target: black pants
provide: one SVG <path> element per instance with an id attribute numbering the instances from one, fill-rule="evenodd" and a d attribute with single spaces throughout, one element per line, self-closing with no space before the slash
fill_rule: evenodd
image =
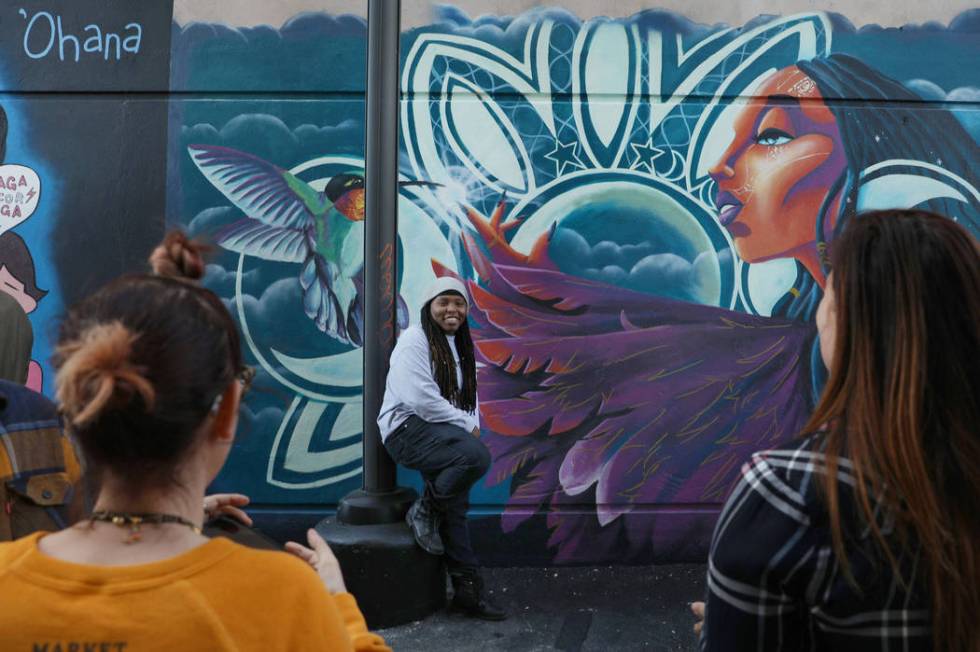
<path id="1" fill-rule="evenodd" d="M 416 416 L 411 416 L 385 440 L 385 447 L 395 461 L 405 467 L 420 471 L 425 481 L 427 497 L 445 514 L 440 532 L 444 545 L 449 569 L 475 567 L 478 563 L 472 548 L 466 520 L 470 489 L 486 472 L 490 463 L 490 453 L 482 442 L 464 429 L 447 423 L 429 423 Z"/>

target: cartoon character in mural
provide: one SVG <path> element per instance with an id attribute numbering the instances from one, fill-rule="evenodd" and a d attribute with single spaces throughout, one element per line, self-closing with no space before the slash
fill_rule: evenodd
<path id="1" fill-rule="evenodd" d="M 24 166 L 4 164 L 0 169 L 0 291 L 15 299 L 25 314 L 31 314 L 48 292 L 37 287 L 34 259 L 22 237 L 9 229 L 29 218 L 37 206 L 40 194 L 40 180 L 33 170 Z M 27 375 L 26 386 L 40 393 L 43 386 L 43 372 L 39 363 L 32 359 L 27 364 Z M 0 106 L 0 163 L 5 163 L 8 123 L 6 111 Z"/>
<path id="2" fill-rule="evenodd" d="M 595 557 L 597 550 L 614 551 L 619 559 L 649 559 L 654 541 L 672 538 L 654 518 L 630 519 L 633 506 L 672 503 L 700 504 L 722 500 L 748 454 L 795 436 L 806 418 L 824 374 L 811 321 L 827 275 L 825 252 L 835 233 L 862 209 L 908 206 L 929 207 L 980 233 L 980 194 L 976 191 L 977 146 L 950 112 L 880 104 L 885 100 L 918 101 L 916 95 L 852 57 L 835 55 L 800 62 L 772 74 L 735 120 L 735 136 L 709 172 L 717 185 L 718 220 L 730 233 L 739 256 L 750 264 L 776 258 L 796 259 L 797 280 L 769 317 L 670 300 L 564 274 L 548 253 L 556 229 L 544 233 L 528 255 L 515 250 L 504 239 L 503 202 L 489 221 L 470 209 L 466 213 L 480 240 L 464 233 L 464 241 L 483 284 L 471 283 L 477 349 L 485 364 L 480 373 L 482 418 L 494 460 L 490 475 L 511 480 L 511 496 L 504 517 L 505 530 L 515 527 L 535 510 L 546 510 L 559 558 Z M 594 504 L 594 517 L 560 508 Z M 837 104 L 835 98 L 862 98 Z"/>
<path id="3" fill-rule="evenodd" d="M 26 314 L 33 312 L 38 306 L 38 302 L 47 295 L 47 291 L 39 289 L 36 284 L 35 266 L 32 255 L 21 237 L 14 232 L 8 231 L 0 235 L 0 290 L 14 298 Z M 26 386 L 36 391 L 41 391 L 43 384 L 43 372 L 39 363 L 32 359 L 28 365 Z"/>
<path id="4" fill-rule="evenodd" d="M 215 239 L 224 249 L 266 260 L 302 264 L 299 280 L 303 287 L 303 310 L 320 330 L 345 343 L 361 346 L 363 326 L 363 224 L 365 207 L 363 170 L 353 170 L 332 176 L 323 192 L 319 192 L 290 172 L 252 155 L 226 147 L 189 145 L 191 157 L 207 180 L 248 216 L 220 230 Z M 408 308 L 400 295 L 397 304 L 399 329 L 408 326 Z M 400 186 L 433 185 L 422 181 L 402 181 Z"/>

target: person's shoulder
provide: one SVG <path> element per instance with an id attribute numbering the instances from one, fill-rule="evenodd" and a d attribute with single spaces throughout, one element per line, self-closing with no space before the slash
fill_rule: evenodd
<path id="1" fill-rule="evenodd" d="M 782 448 L 757 451 L 742 466 L 740 478 L 728 497 L 719 517 L 711 548 L 712 563 L 722 575 L 754 582 L 762 571 L 768 568 L 775 549 L 790 540 L 798 540 L 804 533 L 819 532 L 822 521 L 818 485 L 825 474 L 826 465 L 823 453 L 809 438 Z"/>
<path id="2" fill-rule="evenodd" d="M 774 476 L 791 486 L 798 486 L 806 473 L 811 473 L 819 466 L 823 466 L 823 454 L 818 450 L 814 449 L 809 439 L 795 442 L 785 447 L 761 450 L 753 453 L 750 459 L 743 468 L 743 476 L 747 473 L 754 473 L 757 477 Z"/>
<path id="3" fill-rule="evenodd" d="M 398 337 L 399 342 L 427 341 L 426 336 L 421 326 L 416 324 L 412 324 L 402 331 L 400 333 Z"/>
<path id="4" fill-rule="evenodd" d="M 12 541 L 0 542 L 0 573 L 14 565 L 18 560 L 31 553 L 36 547 L 38 539 L 46 533 L 43 532 L 35 532 Z"/>
<path id="5" fill-rule="evenodd" d="M 411 325 L 399 334 L 396 345 L 398 349 L 414 348 L 428 348 L 428 340 L 424 331 L 419 325 Z"/>
<path id="6" fill-rule="evenodd" d="M 6 424 L 15 423 L 21 421 L 58 421 L 58 413 L 56 405 L 49 399 L 41 394 L 16 383 L 0 379 L 0 397 L 4 405 L 2 411 L 2 421 Z"/>
<path id="7" fill-rule="evenodd" d="M 301 603 L 320 608 L 330 608 L 332 601 L 323 581 L 311 566 L 288 552 L 254 549 L 235 542 L 227 541 L 234 548 L 223 562 L 213 569 L 211 577 L 233 593 L 245 595 L 262 595 L 251 600 L 250 610 L 260 612 L 269 609 L 276 610 L 276 605 Z"/>
<path id="8" fill-rule="evenodd" d="M 260 568 L 264 569 L 264 573 L 277 578 L 285 584 L 289 583 L 316 586 L 322 587 L 322 582 L 316 572 L 305 562 L 285 551 L 263 550 L 248 547 L 229 540 L 228 545 L 233 546 L 232 553 L 228 557 L 231 563 L 239 567 L 249 569 Z"/>
<path id="9" fill-rule="evenodd" d="M 753 454 L 750 463 L 753 467 L 771 473 L 789 485 L 801 489 L 815 481 L 821 481 L 828 472 L 828 463 L 824 448 L 824 442 L 821 436 L 816 435 L 803 438 L 786 447 L 759 451 Z M 852 481 L 853 466 L 848 459 L 840 457 L 837 460 L 837 480 L 846 483 Z"/>
<path id="10" fill-rule="evenodd" d="M 34 406 L 44 406 L 56 412 L 55 403 L 43 395 L 20 384 L 8 380 L 0 379 L 0 395 L 8 398 L 11 402 L 15 401 L 19 404 Z"/>
<path id="11" fill-rule="evenodd" d="M 822 436 L 814 435 L 800 440 L 787 447 L 758 451 L 743 465 L 741 486 L 761 497 L 765 503 L 801 521 L 809 521 L 812 515 L 822 513 L 825 508 L 823 496 L 820 486 L 825 483 L 830 470 Z M 850 460 L 838 456 L 833 478 L 845 495 L 855 484 L 854 467 Z"/>

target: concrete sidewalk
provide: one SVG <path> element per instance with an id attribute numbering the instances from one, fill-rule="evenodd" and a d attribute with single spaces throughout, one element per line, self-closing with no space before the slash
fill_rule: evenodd
<path id="1" fill-rule="evenodd" d="M 703 599 L 705 587 L 705 566 L 697 564 L 643 566 L 484 569 L 484 577 L 495 601 L 508 611 L 510 619 L 499 623 L 466 619 L 440 612 L 423 621 L 378 631 L 396 652 L 459 652 L 490 650 L 517 652 L 559 650 L 563 652 L 655 650 L 686 651 L 696 649 L 696 639 L 692 631 L 693 619 L 687 607 L 689 602 Z"/>

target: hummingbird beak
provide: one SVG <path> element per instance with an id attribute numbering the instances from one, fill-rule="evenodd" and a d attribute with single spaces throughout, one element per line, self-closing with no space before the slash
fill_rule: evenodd
<path id="1" fill-rule="evenodd" d="M 398 183 L 399 187 L 419 186 L 426 187 L 442 187 L 443 184 L 435 182 L 423 180 L 413 180 L 409 181 L 399 181 Z"/>

